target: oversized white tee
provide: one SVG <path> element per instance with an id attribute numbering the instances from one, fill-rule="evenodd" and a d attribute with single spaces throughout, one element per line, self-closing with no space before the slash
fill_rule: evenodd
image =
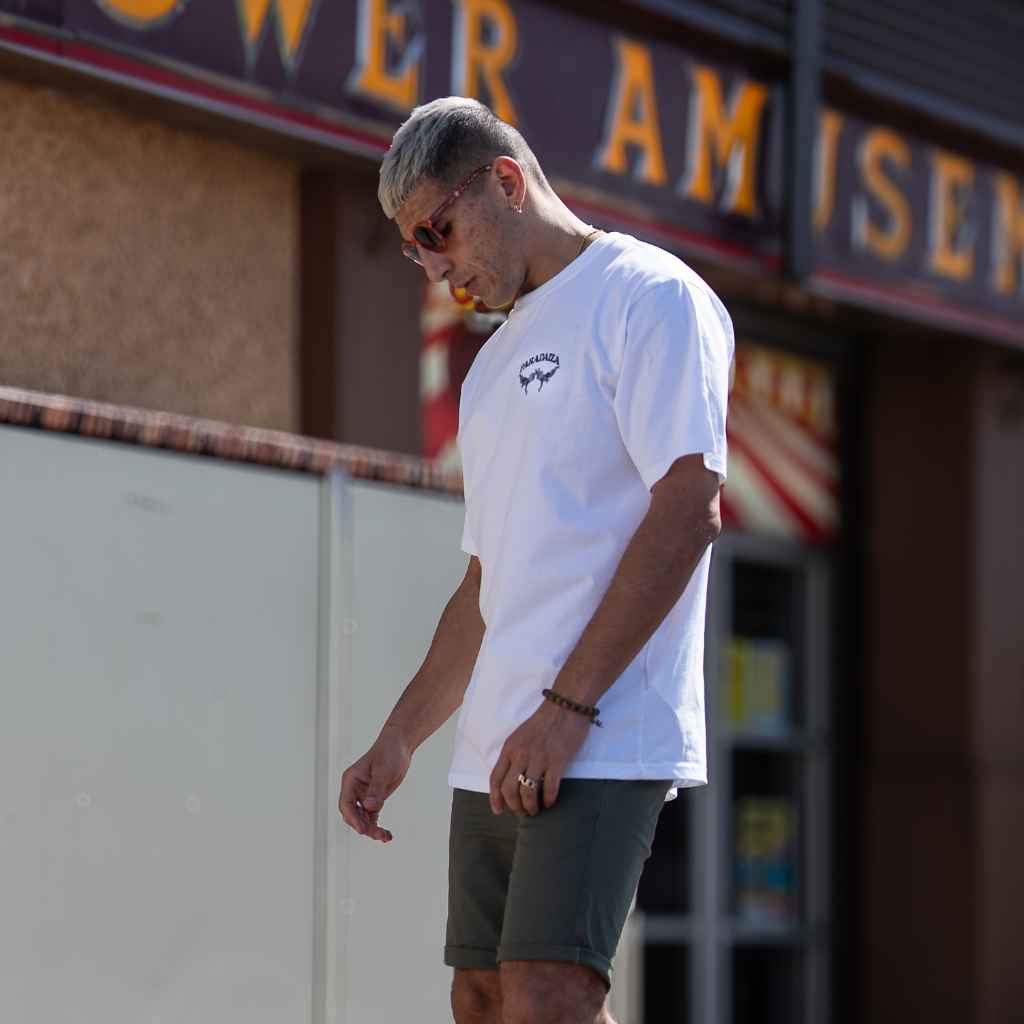
<path id="1" fill-rule="evenodd" d="M 509 734 L 536 711 L 605 594 L 628 544 L 649 509 L 652 488 L 680 456 L 702 453 L 705 465 L 726 479 L 726 398 L 734 343 L 731 320 L 719 299 L 696 273 L 673 254 L 624 234 L 607 232 L 547 283 L 518 299 L 510 315 L 479 351 L 462 386 L 458 437 L 463 463 L 466 514 L 462 548 L 482 562 L 480 610 L 486 629 L 459 715 L 449 783 L 458 788 L 487 793 L 490 773 Z M 672 790 L 707 783 L 703 664 L 705 612 L 711 548 L 701 558 L 681 598 L 627 668 L 598 701 L 603 727 L 593 727 L 565 773 L 566 778 L 674 779 Z"/>

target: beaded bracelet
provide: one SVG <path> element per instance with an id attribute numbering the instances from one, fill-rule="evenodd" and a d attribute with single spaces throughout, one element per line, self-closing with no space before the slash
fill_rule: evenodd
<path id="1" fill-rule="evenodd" d="M 599 711 L 598 707 L 579 703 L 550 689 L 542 689 L 543 697 L 567 709 L 588 717 L 595 726 L 602 727 L 603 723 L 598 718 Z"/>

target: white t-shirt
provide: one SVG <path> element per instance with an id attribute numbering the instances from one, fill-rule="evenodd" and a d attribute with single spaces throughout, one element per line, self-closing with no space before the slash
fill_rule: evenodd
<path id="1" fill-rule="evenodd" d="M 486 629 L 459 717 L 449 783 L 455 787 L 487 793 L 490 773 L 509 734 L 536 711 L 604 596 L 626 548 L 650 506 L 651 490 L 680 455 L 703 453 L 706 466 L 726 478 L 726 397 L 734 342 L 731 320 L 719 299 L 692 269 L 668 252 L 624 234 L 608 232 L 547 283 L 520 298 L 506 322 L 488 339 L 471 366 L 461 391 L 459 437 L 463 463 L 466 511 L 462 549 L 481 560 L 480 610 Z M 711 547 L 699 562 L 683 595 L 629 666 L 598 701 L 603 728 L 593 727 L 564 775 L 571 778 L 673 779 L 677 788 L 707 783 L 703 665 L 705 610 Z"/>

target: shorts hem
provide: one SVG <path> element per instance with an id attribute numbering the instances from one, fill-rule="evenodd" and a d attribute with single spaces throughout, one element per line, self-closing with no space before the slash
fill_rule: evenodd
<path id="1" fill-rule="evenodd" d="M 610 978 L 612 967 L 611 961 L 603 955 L 588 947 L 527 944 L 508 944 L 500 947 L 497 953 L 497 962 L 513 960 L 540 961 L 560 961 L 576 963 L 591 967 L 600 975 L 606 986 L 610 987 Z"/>
<path id="2" fill-rule="evenodd" d="M 671 781 L 675 788 L 689 788 L 708 784 L 708 774 L 705 765 L 692 762 L 668 763 L 645 765 L 595 762 L 571 767 L 562 778 L 569 779 L 579 779 L 646 782 L 657 781 Z M 490 793 L 489 774 L 478 774 L 467 771 L 450 770 L 447 781 L 450 788 L 482 793 Z"/>
<path id="3" fill-rule="evenodd" d="M 475 947 L 459 946 L 444 946 L 444 964 L 457 969 L 483 969 L 498 970 L 498 965 L 495 950 Z"/>

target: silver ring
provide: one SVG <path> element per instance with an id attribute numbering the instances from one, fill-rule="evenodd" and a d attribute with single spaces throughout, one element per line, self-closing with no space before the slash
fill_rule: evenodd
<path id="1" fill-rule="evenodd" d="M 525 773 L 519 773 L 518 780 L 521 785 L 531 789 L 535 789 L 541 780 L 528 777 Z"/>

